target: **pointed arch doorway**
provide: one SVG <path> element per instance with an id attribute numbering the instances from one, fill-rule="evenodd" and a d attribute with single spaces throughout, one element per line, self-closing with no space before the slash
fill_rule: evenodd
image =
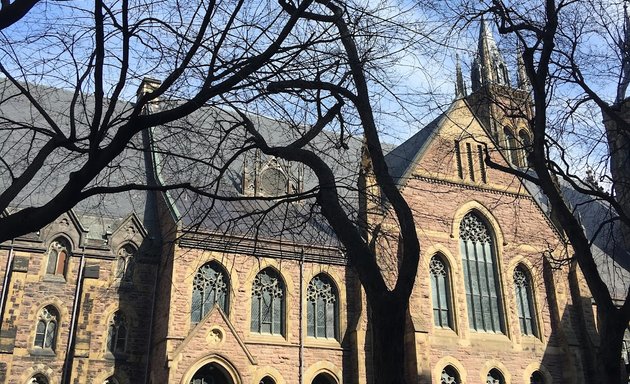
<path id="1" fill-rule="evenodd" d="M 226 370 L 218 364 L 214 363 L 208 363 L 196 371 L 189 383 L 192 384 L 235 384 Z"/>

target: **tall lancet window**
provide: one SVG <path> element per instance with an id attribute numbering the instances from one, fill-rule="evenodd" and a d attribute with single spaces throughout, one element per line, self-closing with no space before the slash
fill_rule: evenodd
<path id="1" fill-rule="evenodd" d="M 511 163 L 516 166 L 520 166 L 519 156 L 519 152 L 520 152 L 518 143 L 514 134 L 509 128 L 505 127 L 504 129 L 505 139 L 505 146 L 504 146 L 508 156 Z"/>
<path id="2" fill-rule="evenodd" d="M 251 318 L 251 331 L 258 333 L 275 334 L 282 335 L 284 326 L 285 289 L 283 281 L 278 274 L 273 269 L 267 268 L 260 272 L 256 276 L 252 287 Z"/>
<path id="3" fill-rule="evenodd" d="M 532 291 L 531 279 L 526 269 L 521 266 L 515 268 L 513 276 L 515 288 L 516 301 L 520 326 L 522 334 L 527 335 L 537 336 L 537 331 Z"/>
<path id="4" fill-rule="evenodd" d="M 471 212 L 464 217 L 460 224 L 460 249 L 462 254 L 469 322 L 471 328 L 478 331 L 495 332 L 500 333 L 504 332 L 504 327 L 499 290 L 499 282 L 497 270 L 493 236 L 490 230 L 479 216 Z"/>
<path id="5" fill-rule="evenodd" d="M 441 255 L 434 255 L 430 261 L 429 268 L 431 283 L 431 289 L 434 320 L 434 324 L 439 327 L 446 328 L 453 328 L 452 324 L 451 301 L 450 292 L 449 271 L 448 264 L 446 263 Z"/>
<path id="6" fill-rule="evenodd" d="M 333 339 L 337 337 L 338 311 L 338 296 L 337 291 L 334 285 L 327 276 L 323 274 L 319 274 L 312 279 L 307 288 L 307 332 L 308 336 Z"/>

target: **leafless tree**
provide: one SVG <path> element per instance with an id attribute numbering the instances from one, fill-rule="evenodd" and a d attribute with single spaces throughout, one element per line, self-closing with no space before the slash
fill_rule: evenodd
<path id="1" fill-rule="evenodd" d="M 527 119 L 533 136 L 530 143 L 522 143 L 528 153 L 528 169 L 501 167 L 504 171 L 512 173 L 539 186 L 547 197 L 553 218 L 566 236 L 573 250 L 573 258 L 582 272 L 597 306 L 598 328 L 601 347 L 597 353 L 598 363 L 594 368 L 599 382 L 621 382 L 622 374 L 620 360 L 623 336 L 630 320 L 630 293 L 627 282 L 622 282 L 625 292 L 613 292 L 614 288 L 604 276 L 604 268 L 596 255 L 594 244 L 603 233 L 616 231 L 616 237 L 606 237 L 608 243 L 615 241 L 620 251 L 616 256 L 619 263 L 628 258 L 628 229 L 630 225 L 630 207 L 627 202 L 628 190 L 628 119 L 625 113 L 624 101 L 628 78 L 627 15 L 623 2 L 526 1 L 519 2 L 489 1 L 478 4 L 464 3 L 467 20 L 485 15 L 496 22 L 499 32 L 522 49 L 522 67 L 530 85 L 534 116 Z M 612 214 L 596 223 L 593 231 L 585 231 L 580 212 L 581 205 L 593 203 L 608 208 Z M 582 203 L 576 205 L 569 195 L 574 192 L 582 195 Z M 606 127 L 601 124 L 602 115 L 607 122 Z M 487 159 L 489 166 L 498 167 Z"/>

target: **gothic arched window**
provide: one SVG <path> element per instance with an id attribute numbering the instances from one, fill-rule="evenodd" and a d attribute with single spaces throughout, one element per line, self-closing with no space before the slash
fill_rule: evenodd
<path id="1" fill-rule="evenodd" d="M 431 283 L 431 290 L 433 307 L 434 323 L 437 326 L 445 328 L 453 328 L 452 323 L 449 270 L 448 265 L 441 255 L 434 255 L 430 261 L 429 268 Z"/>
<path id="2" fill-rule="evenodd" d="M 525 130 L 521 130 L 520 132 L 519 130 L 519 139 L 522 147 L 521 154 L 522 159 L 521 162 L 520 166 L 524 167 L 528 165 L 529 164 L 528 155 L 531 150 L 531 140 L 528 134 Z"/>
<path id="3" fill-rule="evenodd" d="M 276 384 L 275 380 L 269 376 L 265 376 L 264 378 L 260 380 L 259 384 Z"/>
<path id="4" fill-rule="evenodd" d="M 46 376 L 40 373 L 35 375 L 28 381 L 28 384 L 49 384 L 49 382 Z"/>
<path id="5" fill-rule="evenodd" d="M 518 144 L 513 132 L 509 128 L 505 127 L 504 129 L 505 139 L 505 148 L 509 157 L 510 161 L 513 165 L 520 166 L 519 155 Z"/>
<path id="6" fill-rule="evenodd" d="M 191 314 L 192 322 L 197 323 L 216 305 L 223 310 L 224 313 L 228 314 L 229 306 L 228 295 L 229 281 L 225 272 L 221 266 L 216 262 L 212 261 L 201 266 L 196 273 L 193 282 L 193 289 Z"/>
<path id="7" fill-rule="evenodd" d="M 489 384 L 505 384 L 505 380 L 503 376 L 499 370 L 497 369 L 494 369 L 490 370 L 487 376 L 486 383 Z"/>
<path id="8" fill-rule="evenodd" d="M 335 286 L 327 276 L 323 274 L 319 274 L 312 279 L 309 284 L 307 290 L 307 335 L 320 338 L 337 338 L 338 316 L 338 295 Z"/>
<path id="9" fill-rule="evenodd" d="M 534 372 L 533 372 L 530 378 L 530 384 L 545 384 L 545 381 L 543 376 L 541 372 L 537 371 L 536 371 Z"/>
<path id="10" fill-rule="evenodd" d="M 108 351 L 114 354 L 124 353 L 126 350 L 128 327 L 126 319 L 124 315 L 121 311 L 116 311 L 110 320 L 108 329 L 107 346 Z"/>
<path id="11" fill-rule="evenodd" d="M 515 268 L 513 276 L 518 314 L 519 318 L 519 322 L 522 334 L 537 336 L 537 331 L 531 281 L 529 274 L 526 269 L 519 265 Z"/>
<path id="12" fill-rule="evenodd" d="M 251 331 L 258 333 L 275 334 L 282 335 L 284 326 L 285 287 L 282 280 L 276 271 L 270 268 L 267 268 L 257 274 L 254 280 L 252 288 L 251 319 Z"/>
<path id="13" fill-rule="evenodd" d="M 124 281 L 132 281 L 134 268 L 134 258 L 136 253 L 136 249 L 131 245 L 127 244 L 120 248 L 118 252 L 117 266 L 116 277 Z"/>
<path id="14" fill-rule="evenodd" d="M 34 343 L 34 347 L 49 349 L 54 351 L 59 320 L 59 316 L 57 311 L 53 306 L 49 305 L 41 309 L 38 318 Z"/>
<path id="15" fill-rule="evenodd" d="M 499 291 L 499 284 L 493 240 L 493 236 L 486 224 L 476 214 L 471 212 L 466 215 L 460 224 L 460 246 L 462 255 L 469 321 L 470 328 L 478 331 L 503 332 L 504 328 Z"/>
<path id="16" fill-rule="evenodd" d="M 46 273 L 50 275 L 54 275 L 65 276 L 69 253 L 70 248 L 67 241 L 62 238 L 56 238 L 51 244 L 48 251 L 48 261 L 47 266 Z"/>
<path id="17" fill-rule="evenodd" d="M 461 383 L 459 375 L 457 371 L 453 366 L 447 365 L 442 371 L 440 379 L 440 384 L 459 384 Z"/>

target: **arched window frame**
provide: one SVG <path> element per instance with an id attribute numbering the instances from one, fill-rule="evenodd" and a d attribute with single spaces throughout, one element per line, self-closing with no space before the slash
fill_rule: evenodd
<path id="1" fill-rule="evenodd" d="M 446 259 L 442 254 L 438 253 L 431 258 L 429 264 L 429 275 L 431 283 L 431 289 L 434 325 L 438 327 L 454 329 L 452 307 L 451 285 L 450 267 Z"/>
<path id="2" fill-rule="evenodd" d="M 108 326 L 107 343 L 106 347 L 108 352 L 114 355 L 119 355 L 127 352 L 127 348 L 129 332 L 129 326 L 125 314 L 119 310 L 114 313 L 110 318 Z"/>
<path id="3" fill-rule="evenodd" d="M 41 373 L 37 373 L 31 377 L 27 384 L 49 384 L 49 380 L 48 379 L 45 375 Z"/>
<path id="4" fill-rule="evenodd" d="M 490 227 L 480 214 L 474 211 L 466 214 L 461 221 L 459 226 L 460 250 L 462 256 L 463 272 L 467 302 L 469 324 L 470 328 L 476 331 L 499 333 L 505 333 L 505 326 L 503 306 L 500 284 L 499 269 L 495 244 L 495 236 Z"/>
<path id="5" fill-rule="evenodd" d="M 339 317 L 339 296 L 337 288 L 332 279 L 326 274 L 321 273 L 312 278 L 308 285 L 306 294 L 307 308 L 307 335 L 315 338 L 338 339 Z"/>
<path id="6" fill-rule="evenodd" d="M 259 382 L 259 384 L 276 384 L 276 382 L 273 378 L 269 376 L 264 376 Z"/>
<path id="7" fill-rule="evenodd" d="M 443 369 L 441 373 L 440 380 L 440 384 L 461 384 L 461 379 L 459 373 L 456 368 L 451 365 L 446 365 Z"/>
<path id="8" fill-rule="evenodd" d="M 519 151 L 519 146 L 516 137 L 511 129 L 507 127 L 504 127 L 505 143 L 505 147 L 509 160 L 513 165 L 520 166 L 519 155 L 520 157 Z"/>
<path id="9" fill-rule="evenodd" d="M 546 384 L 546 381 L 544 375 L 539 371 L 534 371 L 530 376 L 530 384 Z"/>
<path id="10" fill-rule="evenodd" d="M 257 274 L 252 285 L 251 306 L 251 325 L 250 330 L 255 333 L 277 335 L 284 335 L 285 321 L 285 306 L 286 294 L 284 281 L 278 272 L 271 268 L 265 268 Z"/>
<path id="11" fill-rule="evenodd" d="M 137 254 L 137 248 L 133 245 L 128 243 L 120 247 L 117 254 L 116 274 L 116 278 L 121 281 L 128 282 L 132 282 L 135 265 L 135 258 Z"/>
<path id="12" fill-rule="evenodd" d="M 48 250 L 46 273 L 48 275 L 65 277 L 67 271 L 67 267 L 71 252 L 69 243 L 64 237 L 58 237 L 50 243 Z"/>
<path id="13" fill-rule="evenodd" d="M 517 310 L 521 332 L 524 335 L 534 336 L 538 337 L 538 331 L 535 306 L 532 287 L 533 287 L 531 275 L 526 267 L 520 264 L 514 269 L 513 278 Z"/>
<path id="14" fill-rule="evenodd" d="M 486 384 L 505 384 L 505 380 L 503 375 L 498 369 L 494 368 L 488 372 L 486 380 Z"/>
<path id="15" fill-rule="evenodd" d="M 33 346 L 37 348 L 49 350 L 54 352 L 56 348 L 56 344 L 59 321 L 60 322 L 59 313 L 55 307 L 51 305 L 48 305 L 40 309 L 38 316 L 36 325 L 34 342 Z"/>
<path id="16" fill-rule="evenodd" d="M 525 167 L 529 165 L 528 155 L 531 150 L 531 139 L 528 133 L 522 128 L 519 132 L 519 139 L 521 147 L 521 163 L 519 164 L 521 167 Z"/>
<path id="17" fill-rule="evenodd" d="M 226 271 L 217 261 L 211 261 L 201 266 L 197 271 L 193 279 L 193 287 L 191 305 L 191 322 L 198 323 L 204 318 L 214 305 L 218 305 L 222 309 L 224 313 L 229 314 L 229 292 L 230 282 Z"/>

